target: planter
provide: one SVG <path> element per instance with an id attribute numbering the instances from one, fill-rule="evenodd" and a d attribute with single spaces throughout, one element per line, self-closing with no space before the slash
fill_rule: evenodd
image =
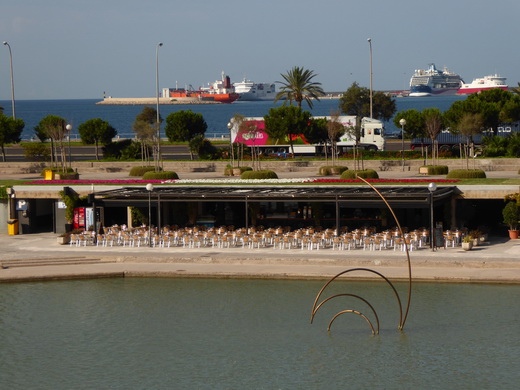
<path id="1" fill-rule="evenodd" d="M 473 246 L 473 242 L 462 242 L 462 249 L 466 251 L 471 250 Z"/>
<path id="2" fill-rule="evenodd" d="M 70 243 L 70 236 L 68 235 L 66 236 L 58 236 L 57 239 L 57 243 L 61 245 L 65 245 Z"/>
<path id="3" fill-rule="evenodd" d="M 55 173 L 55 175 L 54 179 L 57 180 L 79 180 L 79 174 L 76 172 L 73 172 L 69 173 Z"/>
<path id="4" fill-rule="evenodd" d="M 242 171 L 241 168 L 233 168 L 232 171 L 233 176 L 241 176 Z"/>
<path id="5" fill-rule="evenodd" d="M 476 238 L 474 238 L 473 241 L 473 246 L 479 246 L 480 244 L 480 238 L 478 237 Z"/>
<path id="6" fill-rule="evenodd" d="M 509 235 L 510 239 L 518 239 L 520 230 L 509 230 Z"/>

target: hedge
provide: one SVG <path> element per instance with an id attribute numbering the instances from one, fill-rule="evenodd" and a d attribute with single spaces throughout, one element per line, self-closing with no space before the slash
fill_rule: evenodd
<path id="1" fill-rule="evenodd" d="M 243 172 L 241 175 L 241 179 L 277 179 L 278 177 L 276 173 L 274 171 L 270 170 L 261 170 L 257 171 L 250 170 Z"/>
<path id="2" fill-rule="evenodd" d="M 482 178 L 486 178 L 486 175 L 484 171 L 479 169 L 456 169 L 449 172 L 446 177 L 448 179 L 461 179 Z"/>
<path id="3" fill-rule="evenodd" d="M 251 171 L 252 169 L 252 167 L 234 167 L 228 166 L 225 168 L 224 175 L 227 176 L 234 176 L 233 171 L 235 169 L 239 169 L 241 174 L 246 171 Z"/>
<path id="4" fill-rule="evenodd" d="M 142 178 L 144 180 L 174 180 L 179 179 L 179 177 L 176 172 L 172 171 L 168 171 L 156 172 L 149 171 L 144 174 Z"/>
<path id="5" fill-rule="evenodd" d="M 357 171 L 351 170 L 344 171 L 341 175 L 339 179 L 346 180 L 356 179 L 356 175 L 364 179 L 377 179 L 379 178 L 378 173 L 374 170 L 370 169 L 366 169 L 366 170 Z"/>
<path id="6" fill-rule="evenodd" d="M 151 166 L 135 166 L 131 168 L 129 175 L 131 177 L 142 177 L 145 173 L 153 171 L 155 171 L 155 167 Z"/>
<path id="7" fill-rule="evenodd" d="M 334 175 L 337 174 L 341 174 L 349 168 L 345 166 L 321 166 L 319 170 L 319 175 L 324 176 Z"/>
<path id="8" fill-rule="evenodd" d="M 444 175 L 448 174 L 449 170 L 448 166 L 440 165 L 425 165 L 427 166 L 422 166 L 419 168 L 420 172 L 423 168 L 427 168 L 428 172 L 426 173 L 429 175 Z"/>

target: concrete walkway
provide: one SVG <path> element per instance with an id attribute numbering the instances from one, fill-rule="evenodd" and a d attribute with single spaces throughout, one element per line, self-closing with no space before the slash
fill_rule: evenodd
<path id="1" fill-rule="evenodd" d="M 374 269 L 392 280 L 408 280 L 406 253 L 392 250 L 371 251 L 359 249 L 342 251 L 329 249 L 315 250 L 261 248 L 257 249 L 227 248 L 188 248 L 110 247 L 57 245 L 55 234 L 45 233 L 15 236 L 0 235 L 0 282 L 9 282 L 110 277 L 211 277 L 307 279 L 327 279 L 347 269 L 361 267 Z M 505 283 L 520 283 L 520 240 L 495 239 L 466 253 L 460 247 L 441 249 L 433 252 L 427 248 L 410 252 L 413 280 L 418 281 L 431 281 Z M 370 279 L 375 276 L 370 273 L 357 271 L 348 274 L 351 278 Z"/>

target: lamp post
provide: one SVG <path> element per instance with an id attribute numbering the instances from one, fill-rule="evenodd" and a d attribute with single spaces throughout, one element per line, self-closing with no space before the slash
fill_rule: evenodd
<path id="1" fill-rule="evenodd" d="M 400 119 L 399 123 L 401 126 L 401 133 L 402 147 L 401 151 L 402 161 L 402 169 L 404 172 L 404 128 L 406 124 L 406 120 L 403 118 L 401 119 Z"/>
<path id="2" fill-rule="evenodd" d="M 157 98 L 156 105 L 156 111 L 157 141 L 157 169 L 159 166 L 159 162 L 161 158 L 160 135 L 160 123 L 159 100 L 159 69 L 158 62 L 159 52 L 159 48 L 164 44 L 161 42 L 159 42 L 156 47 L 156 100 Z"/>
<path id="3" fill-rule="evenodd" d="M 428 189 L 430 193 L 430 245 L 431 251 L 434 251 L 436 247 L 435 243 L 434 222 L 434 213 L 433 194 L 437 188 L 437 184 L 433 182 L 432 182 L 428 184 Z"/>
<path id="4" fill-rule="evenodd" d="M 70 134 L 72 129 L 72 125 L 70 124 L 71 123 L 67 124 L 66 127 L 65 127 L 67 131 L 68 145 L 69 163 L 69 167 L 72 168 L 71 159 L 71 149 Z"/>
<path id="5" fill-rule="evenodd" d="M 149 233 L 148 231 L 149 237 L 149 245 L 151 248 L 152 244 L 152 236 L 151 217 L 151 194 L 154 189 L 154 187 L 152 183 L 148 183 L 146 186 L 146 190 L 148 191 L 149 197 L 149 214 Z"/>
<path id="6" fill-rule="evenodd" d="M 374 117 L 373 116 L 373 97 L 372 78 L 372 73 L 373 75 L 372 68 L 372 40 L 373 39 L 369 38 L 368 39 L 370 54 L 370 76 L 369 80 L 370 92 L 370 118 Z"/>
<path id="7" fill-rule="evenodd" d="M 4 40 L 3 45 L 7 46 L 9 50 L 10 60 L 10 73 L 11 85 L 12 105 L 12 115 L 13 119 L 16 119 L 15 106 L 14 85 L 13 71 L 12 52 L 10 44 L 6 41 L 5 42 Z"/>
<path id="8" fill-rule="evenodd" d="M 230 162 L 231 168 L 233 168 L 234 160 L 234 154 L 232 140 L 232 128 L 233 126 L 231 122 L 232 121 L 228 122 L 227 126 L 229 130 L 230 136 L 230 153 L 229 151 Z"/>

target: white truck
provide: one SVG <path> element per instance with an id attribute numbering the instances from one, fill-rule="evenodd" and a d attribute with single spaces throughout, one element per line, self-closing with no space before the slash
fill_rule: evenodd
<path id="1" fill-rule="evenodd" d="M 283 141 L 272 139 L 265 131 L 264 117 L 246 117 L 242 123 L 247 123 L 247 126 L 240 126 L 232 120 L 230 122 L 230 134 L 232 143 L 241 143 L 253 147 L 258 147 L 263 154 L 271 155 L 275 154 L 279 155 L 291 153 L 290 146 L 287 138 Z M 375 151 L 380 150 L 384 150 L 385 146 L 384 133 L 384 124 L 379 120 L 368 118 L 362 118 L 360 142 L 358 146 L 363 149 Z M 345 127 L 345 131 L 337 143 L 339 153 L 343 153 L 355 145 L 355 138 L 353 129 L 356 123 L 356 116 L 339 116 L 338 120 Z M 308 143 L 303 135 L 293 137 L 294 154 L 299 155 L 313 155 L 321 153 L 324 145 L 314 144 Z M 325 118 L 330 120 L 331 116 L 317 116 L 313 118 Z"/>

